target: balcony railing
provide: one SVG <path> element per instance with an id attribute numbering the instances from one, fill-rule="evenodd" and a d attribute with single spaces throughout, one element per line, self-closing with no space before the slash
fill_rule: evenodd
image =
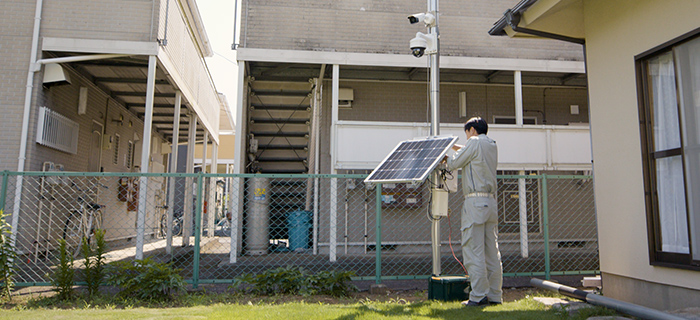
<path id="1" fill-rule="evenodd" d="M 588 124 L 574 124 L 570 125 L 490 125 L 488 135 L 496 141 L 499 147 L 499 170 L 579 170 L 584 171 L 591 170 L 591 159 L 590 130 Z M 335 169 L 374 169 L 400 141 L 429 135 L 429 125 L 424 123 L 351 121 L 338 121 L 335 145 L 339 146 L 334 157 Z M 466 138 L 462 124 L 441 124 L 440 135 L 452 135 L 460 137 L 458 144 L 464 144 Z"/>

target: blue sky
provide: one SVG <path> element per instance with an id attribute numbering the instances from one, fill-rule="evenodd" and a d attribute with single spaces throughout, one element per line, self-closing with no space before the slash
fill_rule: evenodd
<path id="1" fill-rule="evenodd" d="M 236 63 L 236 52 L 230 49 L 233 41 L 234 8 L 235 0 L 196 0 L 214 55 L 205 59 L 210 72 L 218 91 L 225 94 L 233 115 L 235 115 L 237 86 L 237 77 L 238 69 Z"/>

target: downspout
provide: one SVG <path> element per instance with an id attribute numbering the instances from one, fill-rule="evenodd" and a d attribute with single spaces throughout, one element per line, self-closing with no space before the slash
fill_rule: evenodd
<path id="1" fill-rule="evenodd" d="M 35 67 L 37 57 L 39 42 L 39 35 L 41 24 L 41 16 L 43 5 L 43 0 L 37 0 L 36 5 L 34 21 L 34 26 L 32 38 L 32 44 L 28 69 L 24 108 L 23 115 L 21 137 L 17 171 L 22 173 L 25 169 L 25 165 L 29 125 L 29 119 L 31 108 L 31 102 L 33 94 L 34 73 L 37 71 Z M 23 176 L 18 174 L 16 185 L 11 227 L 12 236 L 11 241 L 13 245 L 15 244 L 19 214 L 21 203 L 21 199 L 23 183 Z"/>
<path id="2" fill-rule="evenodd" d="M 233 36 L 233 42 L 231 46 L 231 50 L 237 50 L 238 44 L 236 41 L 237 28 L 238 22 L 238 0 L 234 0 L 234 17 Z"/>
<path id="3" fill-rule="evenodd" d="M 534 286 L 554 291 L 556 291 L 561 294 L 572 298 L 579 299 L 591 304 L 608 308 L 636 317 L 643 319 L 658 320 L 683 320 L 684 318 L 657 310 L 610 298 L 578 289 L 539 279 L 534 278 L 529 282 Z"/>

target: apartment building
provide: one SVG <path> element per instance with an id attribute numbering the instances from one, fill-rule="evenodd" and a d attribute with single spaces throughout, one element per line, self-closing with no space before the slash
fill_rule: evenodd
<path id="1" fill-rule="evenodd" d="M 235 41 L 239 66 L 238 82 L 235 173 L 310 173 L 335 174 L 368 173 L 402 140 L 430 135 L 429 80 L 428 55 L 418 58 L 412 56 L 409 42 L 419 32 L 428 32 L 422 23 L 410 24 L 407 16 L 427 10 L 426 1 L 359 1 L 243 0 L 238 2 L 241 8 L 239 37 Z M 504 39 L 490 36 L 487 32 L 513 0 L 443 1 L 439 3 L 437 15 L 440 38 L 439 135 L 457 135 L 464 144 L 463 123 L 473 116 L 481 116 L 490 123 L 489 133 L 499 144 L 499 172 L 505 174 L 570 173 L 585 174 L 592 170 L 588 118 L 588 95 L 582 45 L 549 40 Z M 297 209 L 314 210 L 314 229 L 330 225 L 331 233 L 318 235 L 320 246 L 333 257 L 337 243 L 335 228 L 344 189 L 324 200 L 307 191 Z M 419 216 L 427 201 L 389 212 L 382 220 L 386 225 L 400 225 L 406 211 Z M 408 195 L 416 192 L 406 186 L 386 186 L 393 199 L 417 200 Z M 409 237 L 429 239 L 424 229 L 420 234 L 402 235 L 386 240 L 405 243 Z M 541 224 L 539 199 L 537 195 L 531 204 L 535 223 Z M 339 185 L 313 186 L 334 194 Z M 595 244 L 594 231 L 579 242 Z M 233 205 L 234 211 L 244 212 L 244 200 Z M 537 194 L 535 184 L 528 186 L 528 193 Z M 310 197 L 319 201 L 310 206 Z M 348 207 L 363 207 L 360 202 Z M 298 190 L 312 190 L 299 185 Z M 581 182 L 590 186 L 590 180 Z"/>
<path id="2" fill-rule="evenodd" d="M 215 149 L 219 141 L 220 122 L 229 125 L 225 130 L 232 130 L 224 101 L 217 93 L 204 61 L 212 52 L 194 0 L 117 1 L 109 0 L 86 1 L 74 0 L 11 0 L 0 3 L 0 24 L 3 30 L 0 36 L 0 108 L 3 112 L 0 122 L 0 170 L 19 171 L 137 172 L 166 172 L 169 153 L 175 144 L 186 143 L 194 150 L 195 140 L 211 142 Z M 35 203 L 54 200 L 46 195 L 48 186 L 61 179 L 54 179 L 46 183 L 42 179 L 20 177 L 12 184 L 14 196 L 8 196 L 5 212 L 13 214 L 12 221 L 13 231 L 38 230 L 42 212 Z M 142 180 L 141 184 L 142 196 L 137 206 L 118 199 L 118 184 L 112 179 L 101 193 L 100 203 L 115 203 L 104 210 L 104 222 L 108 240 L 132 235 L 113 231 L 135 224 L 144 229 L 142 217 L 152 210 L 153 204 L 146 208 L 145 189 L 165 189 L 164 182 Z M 70 190 L 75 183 L 62 184 L 63 189 Z M 20 251 L 28 244 L 19 243 Z M 53 217 L 62 221 L 67 217 Z M 48 233 L 61 233 L 57 229 Z"/>

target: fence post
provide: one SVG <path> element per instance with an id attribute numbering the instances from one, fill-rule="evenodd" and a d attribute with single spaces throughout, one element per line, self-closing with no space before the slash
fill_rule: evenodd
<path id="1" fill-rule="evenodd" d="M 376 217 L 375 226 L 376 224 L 375 245 L 376 266 L 375 270 L 376 284 L 381 284 L 381 241 L 382 209 L 382 184 L 376 184 Z"/>
<path id="2" fill-rule="evenodd" d="M 0 211 L 4 212 L 5 207 L 7 190 L 8 178 L 8 172 L 9 171 L 5 170 L 2 173 L 2 186 L 0 190 Z"/>
<path id="3" fill-rule="evenodd" d="M 200 255 L 201 233 L 201 223 L 203 203 L 203 194 L 202 190 L 203 186 L 203 174 L 200 172 L 197 177 L 196 203 L 195 218 L 195 231 L 193 265 L 193 288 L 197 290 L 199 279 Z"/>
<path id="4" fill-rule="evenodd" d="M 543 212 L 543 233 L 544 237 L 545 271 L 545 279 L 549 280 L 551 277 L 550 252 L 549 225 L 548 194 L 548 190 L 547 175 L 543 173 L 542 180 L 542 186 L 543 192 L 542 196 L 543 206 L 542 204 Z"/>

